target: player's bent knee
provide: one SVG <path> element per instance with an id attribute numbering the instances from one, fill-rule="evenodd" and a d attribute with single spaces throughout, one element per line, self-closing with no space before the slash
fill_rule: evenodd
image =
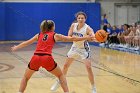
<path id="1" fill-rule="evenodd" d="M 91 69 L 91 64 L 87 64 L 85 65 L 87 69 Z"/>
<path id="2" fill-rule="evenodd" d="M 64 76 L 63 73 L 60 73 L 56 76 L 59 78 L 63 77 Z"/>

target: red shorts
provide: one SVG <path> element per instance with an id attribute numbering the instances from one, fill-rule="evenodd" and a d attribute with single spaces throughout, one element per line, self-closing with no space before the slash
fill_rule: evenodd
<path id="1" fill-rule="evenodd" d="M 57 63 L 56 63 L 51 55 L 45 54 L 34 54 L 29 64 L 28 65 L 29 69 L 33 70 L 38 71 L 40 67 L 42 67 L 46 69 L 47 71 L 51 71 L 55 69 L 57 67 Z"/>

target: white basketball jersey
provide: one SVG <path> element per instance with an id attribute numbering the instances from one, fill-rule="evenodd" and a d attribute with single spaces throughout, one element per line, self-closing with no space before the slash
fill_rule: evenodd
<path id="1" fill-rule="evenodd" d="M 86 24 L 79 30 L 77 30 L 78 26 L 78 23 L 74 23 L 73 34 L 72 36 L 81 37 L 87 36 L 87 35 L 86 31 L 88 27 L 88 25 Z M 85 40 L 81 41 L 76 41 L 78 42 L 74 41 L 72 47 L 74 47 L 82 49 L 86 49 L 86 51 L 89 51 L 89 45 L 87 41 Z"/>

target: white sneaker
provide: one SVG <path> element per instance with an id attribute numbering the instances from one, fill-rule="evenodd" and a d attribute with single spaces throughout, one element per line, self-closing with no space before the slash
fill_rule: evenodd
<path id="1" fill-rule="evenodd" d="M 56 91 L 59 87 L 60 86 L 60 82 L 61 81 L 57 80 L 56 81 L 52 86 L 50 90 L 52 91 Z"/>
<path id="2" fill-rule="evenodd" d="M 129 45 L 128 44 L 124 44 L 123 47 L 124 48 L 128 48 Z"/>
<path id="3" fill-rule="evenodd" d="M 139 48 L 137 45 L 135 48 L 136 51 L 140 49 Z"/>
<path id="4" fill-rule="evenodd" d="M 123 47 L 124 45 L 123 44 L 119 44 L 118 47 Z"/>
<path id="5" fill-rule="evenodd" d="M 105 47 L 105 43 L 100 43 L 99 46 L 101 47 Z"/>
<path id="6" fill-rule="evenodd" d="M 109 48 L 112 48 L 113 44 L 109 44 Z"/>
<path id="7" fill-rule="evenodd" d="M 92 89 L 92 92 L 90 93 L 98 93 L 96 92 L 96 88 L 95 85 Z"/>

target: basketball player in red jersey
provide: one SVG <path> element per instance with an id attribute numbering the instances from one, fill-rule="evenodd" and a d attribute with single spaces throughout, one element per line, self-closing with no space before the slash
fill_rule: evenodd
<path id="1" fill-rule="evenodd" d="M 51 20 L 43 20 L 40 26 L 41 31 L 40 34 L 37 34 L 32 38 L 19 44 L 19 45 L 11 47 L 11 50 L 14 51 L 18 49 L 22 48 L 31 44 L 36 41 L 38 41 L 36 48 L 36 49 L 32 58 L 31 59 L 29 65 L 28 63 L 28 68 L 26 70 L 21 82 L 20 86 L 19 91 L 18 93 L 24 93 L 25 87 L 26 89 L 27 83 L 28 81 L 35 71 L 38 71 L 40 67 L 42 67 L 46 69 L 48 71 L 54 75 L 60 80 L 60 84 L 64 92 L 65 93 L 69 93 L 69 90 L 67 84 L 66 79 L 61 70 L 57 64 L 54 60 L 52 55 L 52 51 L 55 41 L 65 41 L 69 42 L 76 41 L 86 40 L 90 40 L 94 37 L 89 36 L 81 37 L 72 37 L 66 36 L 59 34 L 58 34 L 54 32 L 55 28 L 55 25 L 53 21 Z"/>

